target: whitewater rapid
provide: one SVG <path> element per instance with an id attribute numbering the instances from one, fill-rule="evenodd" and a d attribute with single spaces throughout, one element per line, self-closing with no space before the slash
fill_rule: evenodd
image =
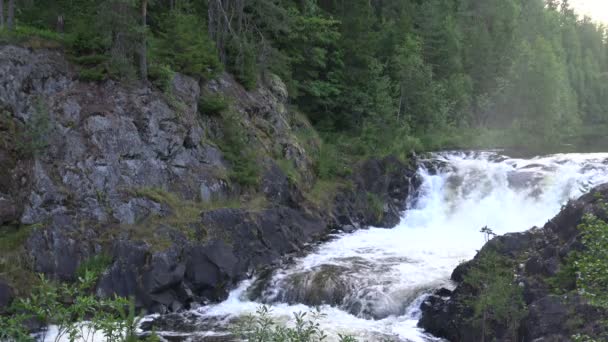
<path id="1" fill-rule="evenodd" d="M 314 252 L 283 269 L 276 270 L 266 287 L 265 294 L 254 301 L 246 297 L 253 280 L 245 281 L 222 303 L 198 309 L 196 313 L 203 319 L 212 318 L 227 321 L 241 315 L 255 312 L 262 301 L 270 306 L 274 317 L 288 323 L 294 312 L 312 311 L 312 307 L 295 303 L 280 303 L 281 287 L 290 286 L 289 278 L 296 274 L 313 273 L 324 265 L 342 266 L 346 271 L 350 290 L 344 302 L 357 301 L 369 310 L 354 311 L 346 304 L 319 307 L 325 315 L 319 323 L 330 335 L 330 340 L 335 339 L 338 333 L 352 335 L 363 341 L 377 341 L 387 339 L 399 341 L 430 341 L 435 339 L 416 327 L 420 314 L 418 308 L 425 295 L 439 287 L 450 287 L 449 275 L 460 262 L 472 258 L 485 241 L 480 227 L 488 226 L 497 234 L 522 231 L 534 226 L 541 226 L 556 214 L 569 199 L 578 197 L 597 185 L 608 182 L 608 153 L 594 154 L 560 154 L 529 159 L 510 158 L 491 152 L 473 153 L 440 153 L 421 163 L 418 173 L 422 183 L 417 195 L 410 200 L 409 207 L 398 226 L 392 229 L 372 228 L 338 236 L 334 239 L 317 247 Z"/>
<path id="2" fill-rule="evenodd" d="M 336 341 L 339 334 L 351 335 L 361 341 L 439 341 L 415 327 L 420 317 L 419 306 L 427 294 L 440 287 L 452 287 L 449 278 L 453 269 L 461 262 L 472 258 L 485 241 L 480 229 L 486 225 L 498 234 L 522 231 L 534 226 L 541 226 L 556 214 L 569 199 L 578 197 L 597 185 L 608 182 L 608 153 L 594 154 L 562 154 L 526 159 L 511 158 L 492 152 L 470 153 L 437 153 L 420 162 L 418 174 L 422 182 L 416 194 L 409 199 L 408 206 L 398 226 L 392 229 L 370 228 L 347 234 L 338 234 L 331 240 L 315 247 L 311 253 L 273 272 L 270 277 L 243 281 L 223 303 L 202 307 L 188 313 L 190 322 L 197 321 L 193 341 L 203 340 L 203 336 L 224 334 L 229 323 L 242 315 L 254 313 L 262 303 L 270 308 L 275 319 L 286 324 L 293 324 L 293 313 L 313 311 L 314 307 L 302 303 L 327 298 L 339 300 L 317 307 L 325 315 L 318 321 L 329 336 L 328 341 Z M 164 331 L 161 335 L 180 335 L 184 333 Z"/>

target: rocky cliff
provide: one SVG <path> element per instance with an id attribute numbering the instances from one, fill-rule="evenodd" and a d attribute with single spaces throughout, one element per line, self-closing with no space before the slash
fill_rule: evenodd
<path id="1" fill-rule="evenodd" d="M 435 335 L 453 341 L 509 341 L 533 341 L 542 342 L 572 341 L 575 335 L 592 337 L 602 341 L 608 337 L 608 330 L 605 324 L 608 312 L 591 305 L 577 292 L 574 275 L 567 276 L 568 257 L 574 252 L 583 250 L 579 228 L 585 214 L 592 214 L 604 221 L 608 220 L 604 200 L 608 195 L 608 185 L 601 185 L 577 200 L 570 201 L 557 216 L 550 220 L 542 227 L 535 227 L 526 232 L 509 234 L 497 237 L 489 241 L 473 260 L 460 265 L 452 274 L 452 280 L 458 284 L 455 290 L 441 289 L 427 299 L 422 305 L 423 316 L 419 325 Z M 504 319 L 497 319 L 489 312 L 484 329 L 473 320 L 481 289 L 485 285 L 468 276 L 476 272 L 492 272 L 483 266 L 483 259 L 496 252 L 511 267 L 507 270 L 510 280 L 501 288 L 516 287 L 521 290 L 521 298 L 525 305 L 521 318 L 511 324 Z M 512 305 L 507 300 L 503 305 Z"/>
<path id="2" fill-rule="evenodd" d="M 139 306 L 155 312 L 176 311 L 194 302 L 214 301 L 225 297 L 232 286 L 258 268 L 272 264 L 285 255 L 300 251 L 335 229 L 353 229 L 368 225 L 391 226 L 396 224 L 409 193 L 417 185 L 414 172 L 396 158 L 373 159 L 353 167 L 353 174 L 321 203 L 307 195 L 316 187 L 315 156 L 320 146 L 313 129 L 304 117 L 288 106 L 286 88 L 277 77 L 267 76 L 256 90 L 246 91 L 228 73 L 204 83 L 176 73 L 165 92 L 138 82 L 127 83 L 109 80 L 99 83 L 81 82 L 75 69 L 58 50 L 32 50 L 14 46 L 0 46 L 0 247 L 0 311 L 13 296 L 25 293 L 34 273 L 42 273 L 55 279 L 72 281 L 83 262 L 101 264 L 102 274 L 97 291 L 102 296 L 112 295 L 135 296 Z M 236 133 L 252 153 L 260 175 L 254 185 L 242 185 L 231 176 L 235 167 L 234 160 L 227 157 L 226 135 Z M 226 101 L 230 116 L 202 114 L 198 104 L 208 98 Z"/>

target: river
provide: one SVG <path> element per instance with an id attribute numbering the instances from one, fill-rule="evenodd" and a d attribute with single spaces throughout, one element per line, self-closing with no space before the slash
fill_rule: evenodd
<path id="1" fill-rule="evenodd" d="M 273 318 L 286 324 L 293 324 L 293 313 L 308 312 L 318 309 L 323 315 L 319 320 L 320 327 L 329 335 L 328 341 L 336 341 L 339 334 L 351 335 L 361 341 L 401 341 L 424 342 L 440 340 L 425 333 L 416 326 L 420 316 L 419 306 L 427 294 L 440 287 L 454 287 L 449 280 L 451 272 L 460 262 L 472 258 L 485 241 L 480 229 L 486 225 L 497 234 L 522 231 L 543 224 L 555 215 L 570 198 L 577 198 L 595 186 L 608 181 L 608 153 L 560 154 L 524 159 L 506 157 L 494 152 L 455 152 L 434 154 L 419 163 L 418 174 L 422 181 L 419 191 L 409 199 L 408 206 L 398 226 L 392 229 L 370 228 L 347 234 L 338 234 L 327 242 L 314 246 L 309 254 L 291 261 L 268 274 L 242 282 L 224 302 L 201 307 L 179 316 L 181 324 L 171 324 L 175 329 L 158 333 L 173 340 L 204 341 L 216 340 L 226 333 L 226 327 L 238 317 L 253 313 L 263 304 L 267 305 Z M 167 316 L 150 316 L 146 320 L 168 320 Z"/>

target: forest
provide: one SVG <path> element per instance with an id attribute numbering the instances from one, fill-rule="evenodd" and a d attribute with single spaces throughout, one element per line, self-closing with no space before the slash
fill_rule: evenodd
<path id="1" fill-rule="evenodd" d="M 225 70 L 231 73 L 247 88 L 254 88 L 261 75 L 274 72 L 288 84 L 291 105 L 306 114 L 327 141 L 350 146 L 354 154 L 379 155 L 406 151 L 451 148 L 527 146 L 554 146 L 581 136 L 596 134 L 608 125 L 608 53 L 607 28 L 577 16 L 566 0 L 428 0 L 166 0 L 9 0 L 0 24 L 13 32 L 3 31 L 4 38 L 35 35 L 59 41 L 81 68 L 81 78 L 94 81 L 110 78 L 125 80 L 147 79 L 162 88 L 174 71 L 206 80 Z"/>

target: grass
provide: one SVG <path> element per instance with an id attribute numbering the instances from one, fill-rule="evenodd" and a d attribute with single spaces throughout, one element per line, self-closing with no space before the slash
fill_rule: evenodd
<path id="1" fill-rule="evenodd" d="M 133 238 L 148 242 L 158 251 L 166 250 L 173 244 L 169 237 L 158 232 L 158 228 L 163 227 L 180 231 L 191 241 L 205 241 L 212 236 L 221 235 L 221 232 L 212 232 L 202 226 L 200 217 L 201 213 L 222 208 L 243 208 L 252 211 L 262 210 L 267 207 L 266 199 L 260 195 L 240 200 L 235 198 L 214 200 L 209 202 L 186 200 L 175 193 L 169 192 L 161 188 L 149 187 L 130 191 L 133 196 L 150 199 L 155 202 L 166 206 L 172 212 L 166 216 L 152 215 L 143 220 L 132 225 L 119 227 L 130 232 Z"/>
<path id="2" fill-rule="evenodd" d="M 15 225 L 13 226 L 0 226 L 0 277 L 9 282 L 19 296 L 27 294 L 36 283 L 37 278 L 34 273 L 30 270 L 29 263 L 24 250 L 24 245 L 32 232 L 40 227 L 40 225 L 21 226 Z"/>
<path id="3" fill-rule="evenodd" d="M 382 219 L 384 215 L 384 206 L 383 202 L 378 195 L 375 194 L 370 192 L 367 192 L 367 199 L 368 205 L 375 217 L 378 221 L 382 220 Z"/>
<path id="4" fill-rule="evenodd" d="M 291 184 L 293 184 L 297 185 L 301 183 L 302 177 L 301 175 L 296 168 L 293 161 L 281 158 L 282 159 L 277 159 L 275 160 L 277 164 L 279 167 L 288 178 Z"/>
<path id="5" fill-rule="evenodd" d="M 13 31 L 9 31 L 8 29 L 0 29 L 0 43 L 11 44 L 18 44 L 26 47 L 35 49 L 50 48 L 50 49 L 61 48 L 69 38 L 67 35 L 48 30 L 27 26 L 23 26 L 17 25 Z"/>
<path id="6" fill-rule="evenodd" d="M 198 105 L 199 112 L 205 115 L 215 116 L 219 115 L 230 107 L 230 103 L 228 98 L 220 94 L 211 94 L 207 95 L 201 95 L 199 100 Z"/>
<path id="7" fill-rule="evenodd" d="M 346 183 L 336 180 L 325 180 L 319 179 L 314 185 L 312 189 L 304 194 L 306 198 L 316 206 L 320 208 L 331 208 L 333 205 L 334 199 L 340 188 L 345 186 Z"/>

